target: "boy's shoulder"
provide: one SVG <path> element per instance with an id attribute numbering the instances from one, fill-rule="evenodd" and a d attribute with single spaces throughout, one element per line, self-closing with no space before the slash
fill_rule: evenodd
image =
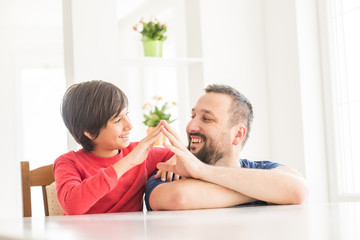
<path id="1" fill-rule="evenodd" d="M 54 164 L 58 163 L 56 162 L 67 161 L 74 161 L 80 157 L 81 159 L 81 156 L 85 156 L 87 152 L 82 149 L 81 149 L 77 151 L 70 151 L 66 153 L 61 155 L 55 160 Z"/>

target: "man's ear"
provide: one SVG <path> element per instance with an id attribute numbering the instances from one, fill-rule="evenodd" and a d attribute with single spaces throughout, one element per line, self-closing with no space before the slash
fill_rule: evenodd
<path id="1" fill-rule="evenodd" d="M 90 139 L 90 140 L 94 140 L 94 136 L 93 138 L 90 133 L 86 131 L 84 131 L 84 135 Z"/>
<path id="2" fill-rule="evenodd" d="M 235 136 L 233 141 L 233 145 L 237 145 L 241 144 L 245 137 L 246 133 L 246 127 L 244 125 L 240 124 L 241 125 L 236 126 L 235 132 Z"/>

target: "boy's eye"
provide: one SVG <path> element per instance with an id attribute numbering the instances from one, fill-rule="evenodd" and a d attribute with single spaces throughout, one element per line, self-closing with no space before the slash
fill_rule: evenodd
<path id="1" fill-rule="evenodd" d="M 115 123 L 119 123 L 124 117 L 129 117 L 129 112 L 126 112 L 125 116 L 121 116 L 115 119 Z"/>

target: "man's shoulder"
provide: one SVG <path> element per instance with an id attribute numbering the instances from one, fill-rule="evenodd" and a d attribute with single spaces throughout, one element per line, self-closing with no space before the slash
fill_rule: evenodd
<path id="1" fill-rule="evenodd" d="M 275 168 L 279 166 L 283 166 L 282 164 L 270 161 L 252 161 L 245 159 L 240 159 L 239 161 L 242 168 L 246 168 L 263 169 L 271 169 Z"/>

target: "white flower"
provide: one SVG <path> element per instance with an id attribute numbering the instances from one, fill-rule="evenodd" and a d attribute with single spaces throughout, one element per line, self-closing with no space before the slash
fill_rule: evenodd
<path id="1" fill-rule="evenodd" d="M 138 23 L 136 26 L 136 31 L 140 33 L 143 31 L 143 24 L 142 23 Z"/>
<path id="2" fill-rule="evenodd" d="M 157 18 L 153 17 L 151 17 L 150 20 L 152 22 L 155 24 L 159 22 L 158 21 Z"/>

